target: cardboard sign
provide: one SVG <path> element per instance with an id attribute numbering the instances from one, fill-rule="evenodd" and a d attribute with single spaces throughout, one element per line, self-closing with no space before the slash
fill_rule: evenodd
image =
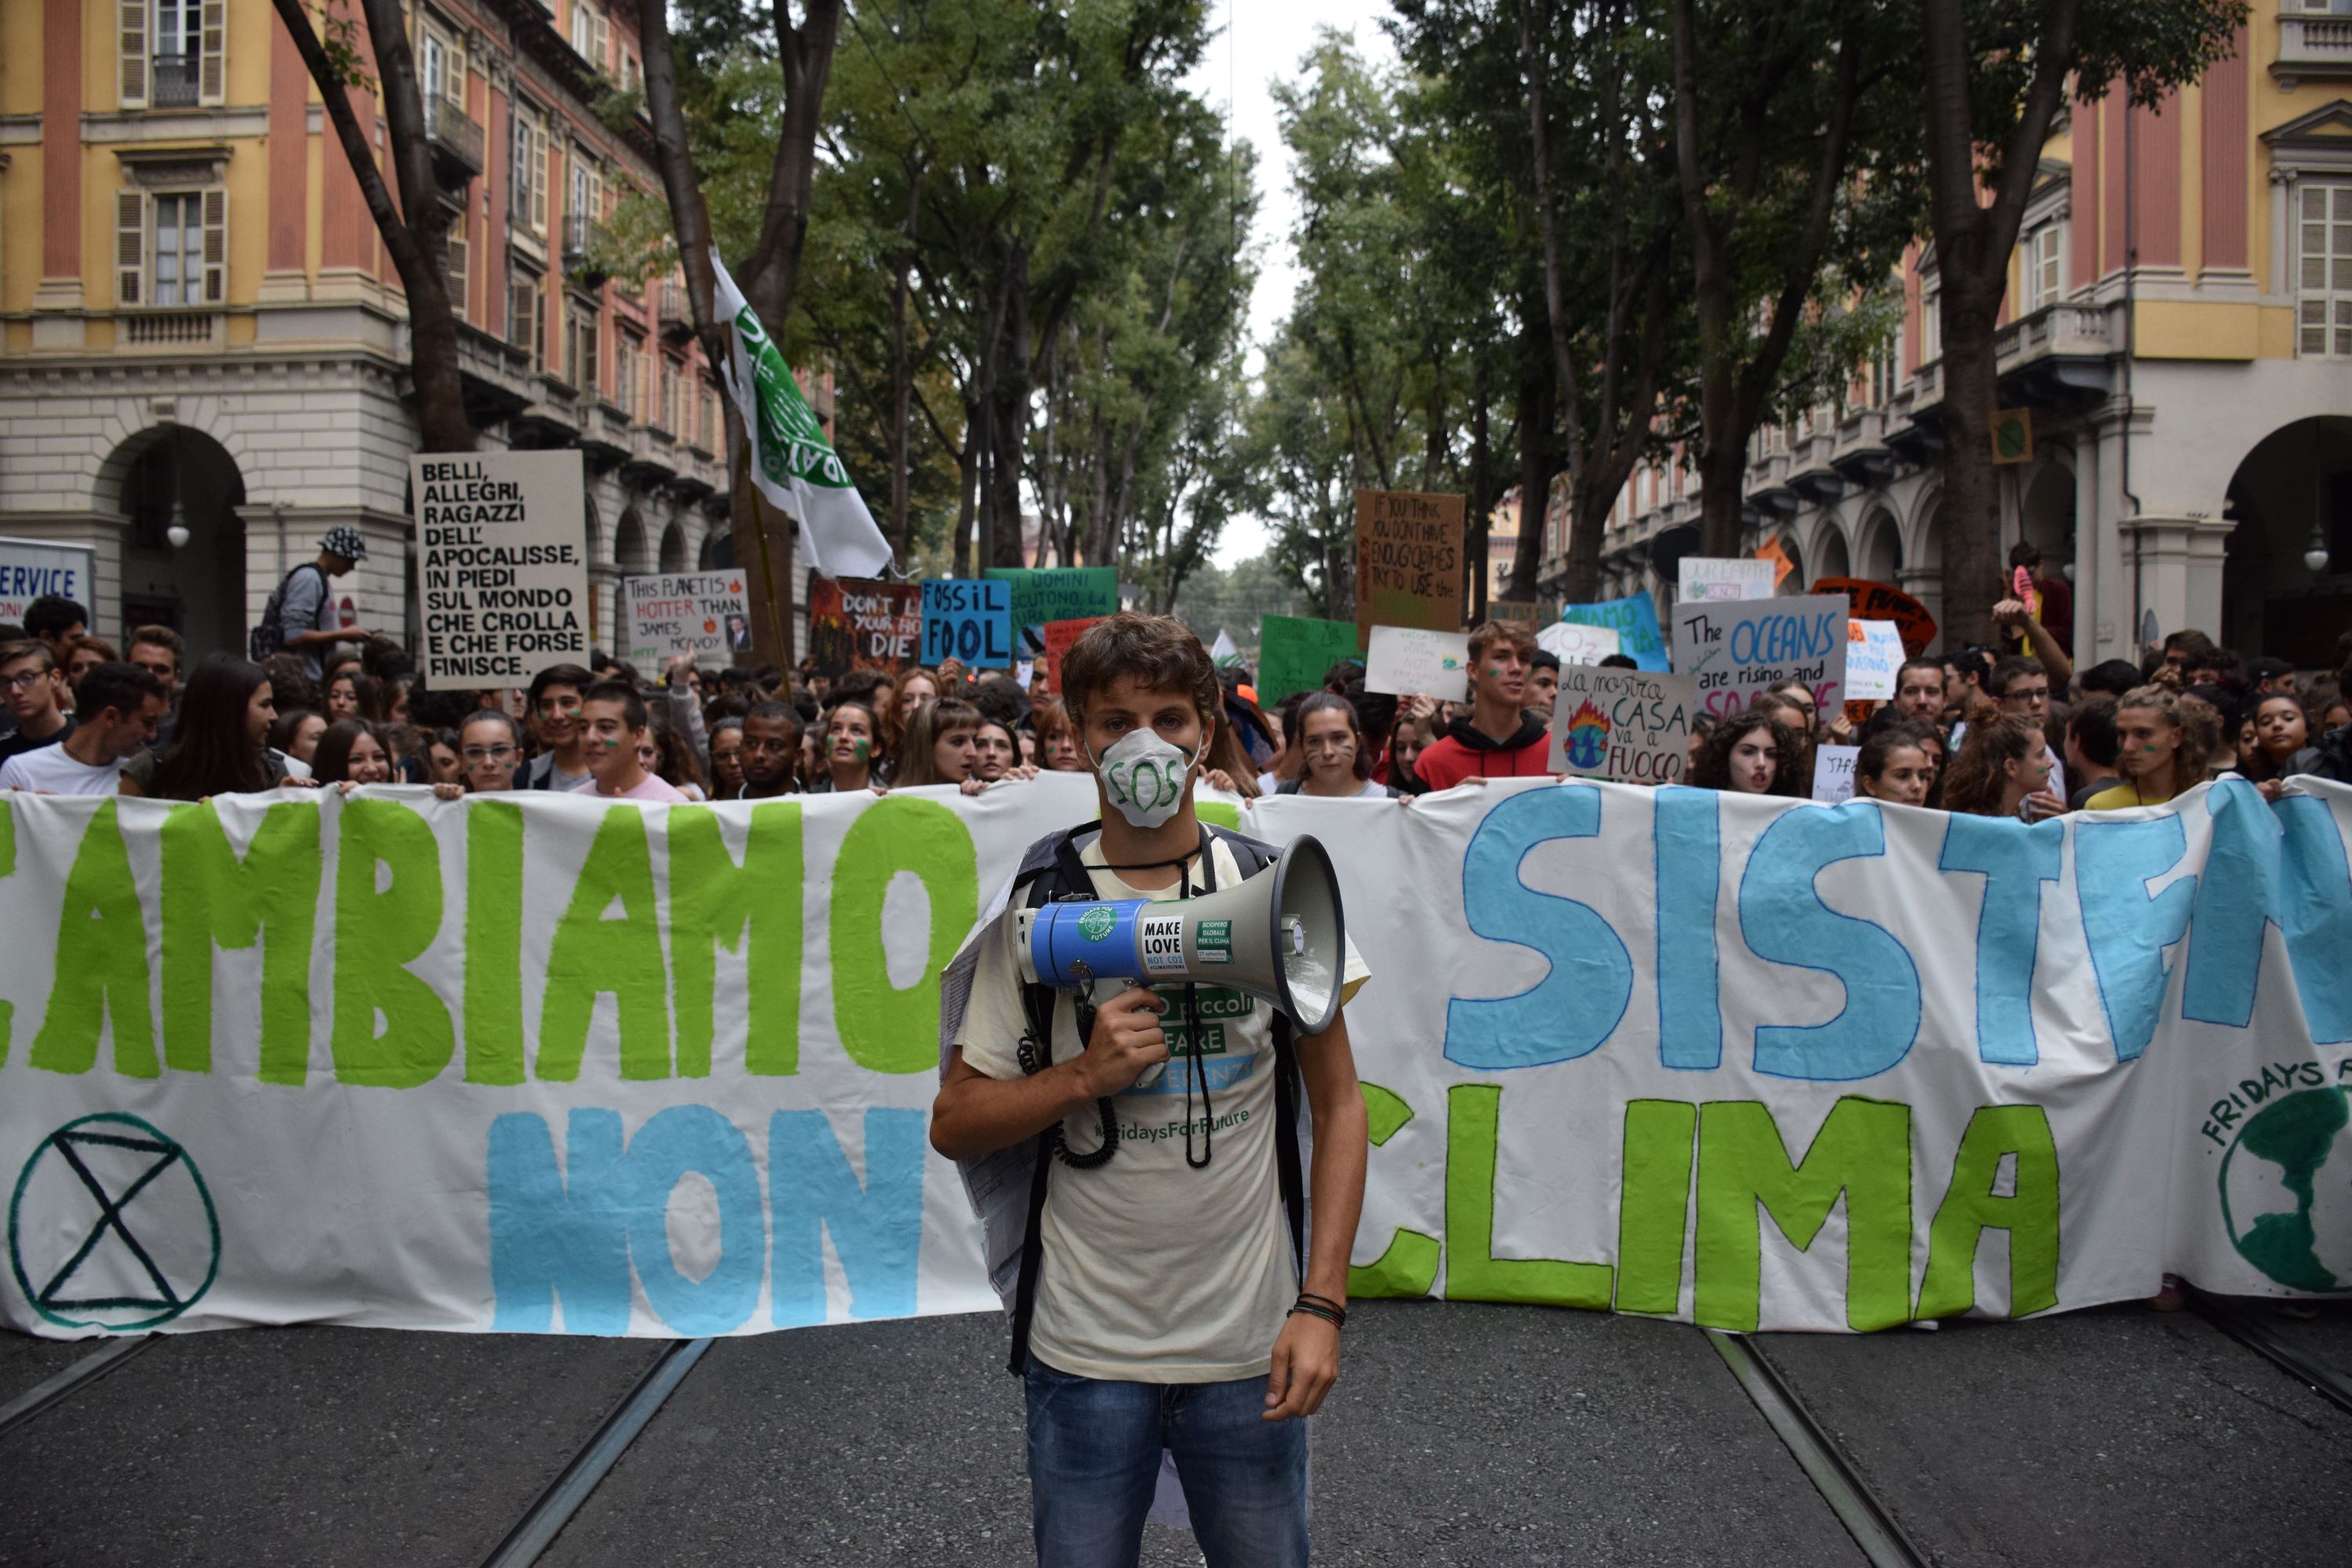
<path id="1" fill-rule="evenodd" d="M 832 679 L 857 668 L 875 668 L 897 674 L 916 664 L 921 636 L 921 596 L 919 584 L 857 579 L 816 577 L 810 582 L 808 617 L 808 653 L 818 672 Z"/>
<path id="2" fill-rule="evenodd" d="M 657 677 L 668 658 L 692 652 L 702 665 L 729 664 L 735 654 L 751 647 L 747 581 L 742 573 L 730 572 L 633 576 L 621 580 L 619 629 L 625 658 L 645 676 Z"/>
<path id="3" fill-rule="evenodd" d="M 1558 622 L 1539 629 L 1536 635 L 1538 647 L 1558 658 L 1564 668 L 1570 664 L 1594 664 L 1621 651 L 1619 634 L 1611 628 L 1571 622 Z"/>
<path id="4" fill-rule="evenodd" d="M 1848 608 L 1843 596 L 1808 596 L 1680 605 L 1675 611 L 1675 661 L 1677 672 L 1696 678 L 1700 710 L 1717 718 L 1738 713 L 1782 680 L 1802 681 L 1811 691 L 1817 705 L 1825 711 L 1844 700 Z"/>
<path id="5" fill-rule="evenodd" d="M 1470 679 L 1467 633 L 1376 626 L 1371 630 L 1367 656 L 1365 681 L 1367 691 L 1400 695 L 1424 693 L 1442 700 L 1461 701 L 1468 700 Z"/>
<path id="6" fill-rule="evenodd" d="M 1771 562 L 1755 559 L 1734 559 L 1684 556 L 1677 564 L 1677 596 L 1681 602 L 1734 600 L 1772 596 L 1779 574 Z"/>
<path id="7" fill-rule="evenodd" d="M 1926 652 L 1937 633 L 1937 623 L 1918 600 L 1892 585 L 1879 582 L 1844 577 L 1829 577 L 1817 580 L 1813 586 L 1818 594 L 1843 594 L 1848 596 L 1851 616 L 1855 619 L 1892 621 L 1896 626 L 1907 657 L 1917 658 Z"/>
<path id="8" fill-rule="evenodd" d="M 1294 692 L 1321 689 L 1326 674 L 1336 662 L 1360 656 L 1361 645 L 1356 625 L 1306 617 L 1266 616 L 1261 621 L 1258 679 L 1255 684 L 1260 708 L 1270 709 Z"/>
<path id="9" fill-rule="evenodd" d="M 557 664 L 587 664 L 591 649 L 583 454 L 579 450 L 413 455 L 411 460 L 422 627 L 421 672 L 431 688 L 489 689 L 526 686 L 540 670 Z"/>
<path id="10" fill-rule="evenodd" d="M 51 595 L 75 601 L 95 616 L 94 549 L 89 546 L 13 538 L 0 538 L 0 619 L 22 625 L 27 605 L 36 598 Z"/>
<path id="11" fill-rule="evenodd" d="M 1550 731 L 1548 771 L 1649 785 L 1677 783 L 1688 765 L 1691 716 L 1696 707 L 1696 682 L 1688 676 L 1563 664 Z"/>
<path id="12" fill-rule="evenodd" d="M 1564 622 L 1606 627 L 1617 633 L 1620 652 L 1634 659 L 1639 668 L 1664 672 L 1670 665 L 1654 598 L 1645 592 L 1615 600 L 1563 606 L 1560 618 Z"/>
<path id="13" fill-rule="evenodd" d="M 1357 497 L 1356 617 L 1360 637 L 1368 637 L 1374 625 L 1446 631 L 1460 630 L 1464 598 L 1465 497 L 1454 494 L 1358 490 Z"/>
<path id="14" fill-rule="evenodd" d="M 952 657 L 969 668 L 1003 668 L 1011 667 L 1013 654 L 1011 584 L 1000 579 L 925 579 L 921 584 L 922 624 L 922 664 L 934 667 Z"/>
<path id="15" fill-rule="evenodd" d="M 1488 602 L 1486 619 L 1497 622 L 1524 624 L 1533 627 L 1538 627 L 1557 618 L 1545 601 L 1493 599 Z"/>
<path id="16" fill-rule="evenodd" d="M 1891 621 L 1849 619 L 1845 698 L 1846 701 L 1891 700 L 1895 694 L 1897 671 L 1906 657 L 1897 628 Z"/>
<path id="17" fill-rule="evenodd" d="M 1811 784 L 1811 798 L 1821 804 L 1838 804 L 1852 798 L 1855 792 L 1855 767 L 1860 747 L 1823 743 L 1816 748 L 1814 773 Z"/>
<path id="18" fill-rule="evenodd" d="M 1059 695 L 1059 672 L 1069 647 L 1089 628 L 1107 617 L 1096 616 L 1083 619 L 1049 622 L 1043 628 L 1044 649 L 1041 657 L 1034 661 L 1035 683 L 1031 689 L 1037 694 Z"/>
<path id="19" fill-rule="evenodd" d="M 1022 656 L 1033 658 L 1045 650 L 1045 627 L 1054 622 L 1098 618 L 1119 612 L 1118 572 L 1113 567 L 1079 567 L 1072 568 L 989 568 L 982 577 L 1008 584 L 1011 591 L 1011 619 L 1020 637 Z"/>

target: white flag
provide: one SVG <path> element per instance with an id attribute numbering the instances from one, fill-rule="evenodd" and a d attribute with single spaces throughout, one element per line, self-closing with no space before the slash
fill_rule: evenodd
<path id="1" fill-rule="evenodd" d="M 879 577 L 892 563 L 892 552 L 800 390 L 789 367 L 729 273 L 714 247 L 711 256 L 716 283 L 716 310 L 730 321 L 733 343 L 727 372 L 730 391 L 752 444 L 751 477 L 767 500 L 799 521 L 801 541 L 813 565 L 823 576 Z"/>
<path id="2" fill-rule="evenodd" d="M 1221 626 L 1211 650 L 1213 662 L 1221 668 L 1238 662 L 1239 651 L 1227 630 Z"/>

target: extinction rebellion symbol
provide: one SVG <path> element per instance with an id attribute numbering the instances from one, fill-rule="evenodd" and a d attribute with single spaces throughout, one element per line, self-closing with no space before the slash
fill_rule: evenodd
<path id="1" fill-rule="evenodd" d="M 1105 907 L 1098 905 L 1086 910 L 1078 917 L 1077 927 L 1080 935 L 1088 942 L 1099 942 L 1109 936 L 1116 924 L 1116 911 Z"/>
<path id="2" fill-rule="evenodd" d="M 216 1214 L 202 1176 L 182 1145 L 138 1116 L 101 1112 L 80 1118 L 55 1131 L 37 1145 L 16 1181 L 8 1215 L 8 1255 L 16 1283 L 39 1316 L 58 1326 L 124 1331 L 150 1328 L 181 1315 L 205 1294 L 218 1271 L 220 1236 Z"/>

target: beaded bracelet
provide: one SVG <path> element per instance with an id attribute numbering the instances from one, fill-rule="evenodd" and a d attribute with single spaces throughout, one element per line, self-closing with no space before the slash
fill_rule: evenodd
<path id="1" fill-rule="evenodd" d="M 1337 1330 L 1343 1330 L 1347 1315 L 1346 1309 L 1328 1298 L 1303 1292 L 1286 1316 L 1304 1313 L 1328 1322 Z"/>

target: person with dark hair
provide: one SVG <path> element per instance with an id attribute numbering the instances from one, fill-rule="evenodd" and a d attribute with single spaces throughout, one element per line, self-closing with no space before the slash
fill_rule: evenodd
<path id="1" fill-rule="evenodd" d="M 1854 787 L 1857 796 L 1911 806 L 1927 806 L 1938 777 L 1930 747 L 1941 739 L 1930 726 L 1913 720 L 1897 720 L 1877 729 L 1864 741 L 1855 758 Z"/>
<path id="2" fill-rule="evenodd" d="M 1809 793 L 1796 760 L 1802 754 L 1802 742 L 1770 710 L 1759 707 L 1716 723 L 1698 746 L 1689 780 L 1693 786 L 1726 792 L 1801 798 Z"/>
<path id="3" fill-rule="evenodd" d="M 331 721 L 357 718 L 378 726 L 387 721 L 382 689 L 373 679 L 359 669 L 339 671 L 328 680 L 325 694 L 326 712 Z"/>
<path id="4" fill-rule="evenodd" d="M 950 697 L 926 701 L 915 710 L 906 725 L 903 752 L 897 758 L 890 782 L 893 788 L 941 784 L 963 784 L 975 779 L 977 762 L 977 733 L 982 715 L 961 699 Z"/>
<path id="5" fill-rule="evenodd" d="M 2071 786 L 2067 794 L 2069 811 L 2083 811 L 2092 797 L 2121 782 L 2116 763 L 2117 745 L 2115 700 L 2101 694 L 2077 704 L 2068 716 L 2064 731 L 2063 747 Z"/>
<path id="6" fill-rule="evenodd" d="M 1636 659 L 1622 653 L 1613 653 L 1602 657 L 1598 662 L 1598 668 L 1637 669 L 1641 667 Z"/>
<path id="7" fill-rule="evenodd" d="M 1944 780 L 1944 808 L 1950 812 L 1982 816 L 2017 816 L 2029 822 L 2064 814 L 2067 802 L 2049 787 L 2050 763 L 2048 746 L 2039 723 L 2022 716 L 2002 713 L 1971 724 Z"/>
<path id="8" fill-rule="evenodd" d="M 342 525 L 330 529 L 320 540 L 318 556 L 291 569 L 272 595 L 264 613 L 262 630 L 276 626 L 278 639 L 274 646 L 258 646 L 255 651 L 290 652 L 301 660 L 305 672 L 314 680 L 325 675 L 321 661 L 340 641 L 365 642 L 373 634 L 359 625 L 344 625 L 342 609 L 334 600 L 331 580 L 349 574 L 369 555 L 364 537 L 356 527 Z"/>
<path id="9" fill-rule="evenodd" d="M 495 793 L 513 790 L 522 753 L 520 728 L 507 712 L 494 708 L 478 710 L 467 719 L 458 732 L 458 749 L 465 786 L 471 793 Z"/>
<path id="10" fill-rule="evenodd" d="M 1010 921 L 984 931 L 929 1124 L 931 1144 L 947 1158 L 968 1163 L 1038 1140 L 1037 1206 L 1007 1216 L 1031 1223 L 1015 1300 L 1013 1367 L 1024 1376 L 1034 1538 L 1043 1568 L 1135 1562 L 1163 1451 L 1173 1458 L 1196 1534 L 1213 1563 L 1305 1563 L 1308 1554 L 1306 1423 L 1339 1376 L 1349 1249 L 1358 1226 L 1369 1134 L 1343 1012 L 1318 1035 L 1294 1038 L 1290 1021 L 1262 1004 L 1227 1008 L 1212 1023 L 1192 986 L 1098 988 L 1082 1021 L 1076 994 L 1024 988 L 1009 946 L 993 940 Z M 1041 841 L 1015 897 L 1162 900 L 1237 885 L 1273 857 L 1269 846 L 1205 827 L 1194 809 L 1193 785 L 1223 706 L 1212 658 L 1176 620 L 1128 612 L 1105 618 L 1078 637 L 1058 671 L 1065 699 L 1097 780 L 1100 822 Z M 1352 944 L 1328 957 L 1342 1004 L 1370 976 Z M 1312 1131 L 1277 1132 L 1303 1101 Z"/>
<path id="11" fill-rule="evenodd" d="M 593 780 L 580 715 L 586 692 L 597 682 L 587 669 L 578 665 L 558 664 L 539 671 L 530 685 L 526 710 L 534 735 L 541 749 L 518 780 L 518 789 L 575 792 L 593 788 Z"/>
<path id="12" fill-rule="evenodd" d="M 1543 722 L 1527 714 L 1528 675 L 1538 649 L 1532 633 L 1522 623 L 1489 621 L 1474 629 L 1468 639 L 1473 698 L 1470 713 L 1449 725 L 1444 738 L 1421 753 L 1415 770 L 1433 791 L 1449 788 L 1471 777 L 1541 776 L 1548 772 L 1549 736 Z"/>
<path id="13" fill-rule="evenodd" d="M 1306 763 L 1300 778 L 1282 784 L 1279 794 L 1325 797 L 1383 799 L 1395 797 L 1400 792 L 1373 781 L 1366 737 L 1358 711 L 1349 700 L 1325 691 L 1309 694 L 1298 709 L 1298 742 Z"/>
<path id="14" fill-rule="evenodd" d="M 880 789 L 887 756 L 879 751 L 880 722 L 873 708 L 863 700 L 845 700 L 833 703 L 825 714 L 822 752 L 823 769 L 808 784 L 812 793 L 845 793 Z"/>
<path id="15" fill-rule="evenodd" d="M 2084 809 L 2098 811 L 2162 804 L 2202 782 L 2213 740 L 2205 734 L 2201 719 L 2211 710 L 2205 704 L 2158 684 L 2137 688 L 2117 701 L 2116 710 L 2119 770 L 2124 782 L 2086 798 Z"/>
<path id="16" fill-rule="evenodd" d="M 2160 645 L 2160 666 L 2178 674 L 2184 683 L 2189 683 L 2192 670 L 2213 668 L 2220 651 L 2208 635 L 2200 630 L 2189 628 L 2172 633 L 2164 637 Z"/>
<path id="17" fill-rule="evenodd" d="M 65 706 L 68 695 L 58 672 L 57 659 L 47 643 L 29 639 L 0 645 L 0 692 L 16 724 L 15 731 L 0 741 L 0 760 L 62 742 L 70 735 L 75 721 Z"/>
<path id="18" fill-rule="evenodd" d="M 58 742 L 14 754 L 0 763 L 0 789 L 65 795 L 115 794 L 122 764 L 150 746 L 167 705 L 163 684 L 146 669 L 124 662 L 104 662 L 92 667 L 83 677 L 76 725 Z"/>
<path id="19" fill-rule="evenodd" d="M 983 678 L 971 688 L 968 700 L 984 718 L 999 721 L 1009 731 L 1018 728 L 1026 719 L 1031 710 L 1031 700 L 1014 679 L 1003 674 L 992 674 Z"/>
<path id="20" fill-rule="evenodd" d="M 213 654 L 198 663 L 184 689 L 172 744 L 161 752 L 143 752 L 125 767 L 120 793 L 197 802 L 217 795 L 260 792 L 284 783 L 288 771 L 265 744 L 276 712 L 270 681 L 260 667 L 231 655 Z"/>
<path id="21" fill-rule="evenodd" d="M 26 607 L 23 624 L 26 636 L 47 646 L 57 667 L 65 668 L 72 641 L 87 634 L 89 616 L 86 608 L 77 601 L 57 595 L 43 595 L 33 599 Z"/>
<path id="22" fill-rule="evenodd" d="M 2278 692 L 2293 694 L 2296 688 L 2295 668 L 2286 660 L 2272 657 L 2263 657 L 2244 663 L 2242 672 L 2252 694 L 2258 697 Z"/>
<path id="23" fill-rule="evenodd" d="M 733 795 L 720 795 L 719 798 L 763 799 L 797 792 L 801 787 L 800 773 L 803 758 L 803 727 L 797 710 L 786 703 L 768 699 L 756 704 L 742 721 L 738 751 L 741 781 Z"/>
<path id="24" fill-rule="evenodd" d="M 2051 678 L 2039 659 L 2011 654 L 1997 661 L 1988 681 L 1988 692 L 1999 702 L 2001 713 L 2025 719 L 2043 730 L 2046 738 L 2052 729 L 2050 705 L 2053 695 Z M 2050 757 L 2049 793 L 2062 800 L 2068 797 L 2067 773 L 2054 755 Z M 1964 745 L 1965 734 L 1958 739 Z"/>
<path id="25" fill-rule="evenodd" d="M 1419 775 L 1416 766 L 1419 758 L 1439 737 L 1434 706 L 1425 711 L 1408 710 L 1401 714 L 1392 728 L 1387 753 L 1386 782 L 1403 795 L 1417 796 L 1427 792 L 1428 785 Z"/>
<path id="26" fill-rule="evenodd" d="M 2137 667 L 2126 660 L 2109 659 L 2080 671 L 2076 684 L 2084 694 L 2099 694 L 2113 698 L 2119 698 L 2143 682 Z"/>
<path id="27" fill-rule="evenodd" d="M 1538 647 L 1530 662 L 1526 700 L 1526 711 L 1539 714 L 1548 725 L 1554 713 L 1559 687 L 1560 661 L 1556 654 Z"/>
<path id="28" fill-rule="evenodd" d="M 120 655 L 112 645 L 100 638 L 87 634 L 71 638 L 68 646 L 65 665 L 68 687 L 78 695 L 81 680 L 87 672 L 100 663 L 120 661 Z"/>
<path id="29" fill-rule="evenodd" d="M 743 721 L 740 715 L 707 720 L 708 731 L 709 774 L 713 799 L 724 800 L 737 797 L 746 782 L 742 767 Z"/>
<path id="30" fill-rule="evenodd" d="M 1038 768 L 1023 761 L 1019 742 L 1013 728 L 1001 720 L 982 715 L 974 738 L 976 763 L 971 780 L 985 785 L 1008 779 L 1024 780 L 1035 776 Z"/>
<path id="31" fill-rule="evenodd" d="M 394 757 L 381 728 L 366 719 L 347 716 L 330 724 L 319 742 L 312 758 L 312 777 L 320 786 L 377 784 L 394 782 Z"/>
<path id="32" fill-rule="evenodd" d="M 1036 740 L 1038 763 L 1045 771 L 1084 772 L 1087 766 L 1081 756 L 1074 726 L 1061 700 L 1056 696 L 1037 703 L 1032 708 L 1031 725 Z"/>
<path id="33" fill-rule="evenodd" d="M 635 685 L 624 681 L 605 680 L 593 683 L 585 693 L 579 711 L 579 723 L 595 794 L 600 798 L 681 805 L 688 798 L 666 780 L 646 770 L 641 762 L 641 749 L 649 740 L 649 720 L 645 701 Z"/>
<path id="34" fill-rule="evenodd" d="M 2073 653 L 2074 609 L 2072 587 L 2063 577 L 2042 574 L 2043 559 L 2039 548 L 2029 541 L 2021 540 L 2011 547 L 2008 559 L 2012 574 L 2007 598 L 2017 603 L 2030 620 L 2039 626 L 2070 660 Z M 2039 654 L 2029 627 L 2021 624 L 2012 626 L 2022 649 Z M 2015 592 L 2014 573 L 2022 567 L 2028 573 L 2029 591 L 2024 595 Z"/>
<path id="35" fill-rule="evenodd" d="M 328 724 L 324 716 L 302 708 L 278 710 L 270 727 L 267 742 L 271 751 L 301 765 L 298 770 L 289 767 L 289 772 L 299 772 L 299 776 L 308 776 L 309 765 Z"/>
<path id="36" fill-rule="evenodd" d="M 2249 705 L 2249 718 L 2255 733 L 2255 747 L 2243 775 L 2257 783 L 2284 779 L 2307 771 L 2317 755 L 2309 743 L 2308 723 L 2301 700 L 2292 691 L 2272 691 L 2256 695 Z"/>
<path id="37" fill-rule="evenodd" d="M 176 702 L 185 653 L 184 640 L 177 631 L 163 625 L 144 625 L 134 629 L 127 639 L 126 660 L 149 670 L 163 684 L 167 703 Z"/>
<path id="38" fill-rule="evenodd" d="M 673 786 L 689 802 L 702 802 L 710 798 L 700 766 L 690 743 L 658 709 L 649 709 L 647 731 L 638 746 L 640 767 Z"/>

